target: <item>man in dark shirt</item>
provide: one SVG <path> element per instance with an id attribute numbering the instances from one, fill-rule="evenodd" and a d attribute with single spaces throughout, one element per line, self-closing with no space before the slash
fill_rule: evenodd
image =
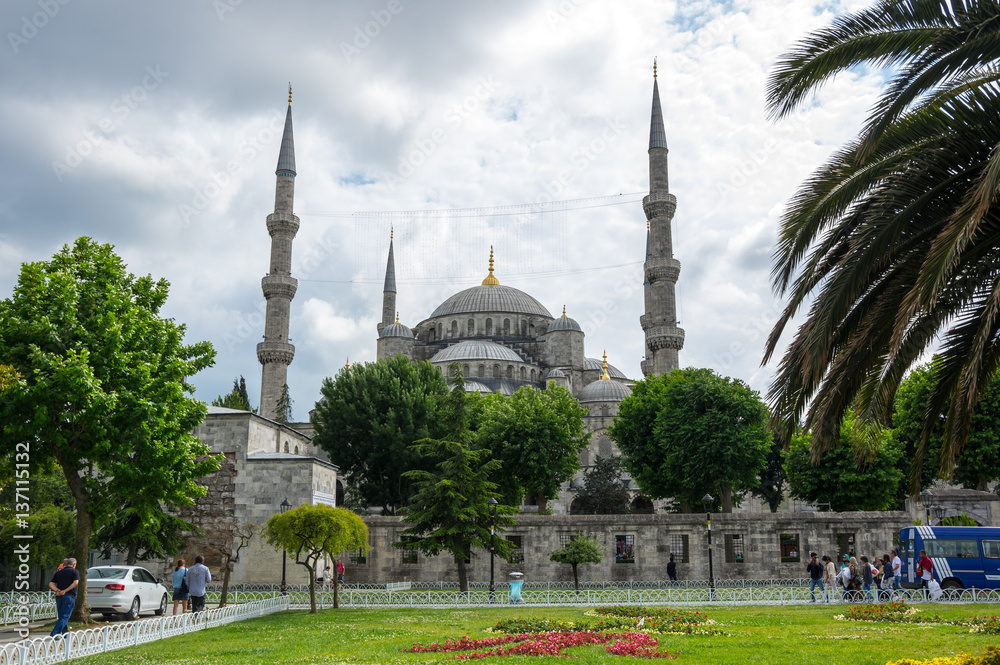
<path id="1" fill-rule="evenodd" d="M 811 602 L 817 602 L 814 591 L 817 586 L 821 592 L 824 592 L 824 586 L 822 578 L 824 570 L 823 566 L 817 560 L 818 556 L 816 552 L 812 552 L 810 562 L 807 566 L 807 571 L 810 576 L 810 588 Z"/>
<path id="2" fill-rule="evenodd" d="M 63 567 L 54 574 L 48 586 L 55 594 L 56 607 L 58 620 L 49 636 L 54 636 L 68 633 L 68 623 L 76 602 L 76 591 L 81 577 L 76 569 L 76 558 L 68 558 Z"/>
<path id="3" fill-rule="evenodd" d="M 675 582 L 677 581 L 676 565 L 673 554 L 670 554 L 669 561 L 667 567 L 667 571 L 670 581 Z"/>

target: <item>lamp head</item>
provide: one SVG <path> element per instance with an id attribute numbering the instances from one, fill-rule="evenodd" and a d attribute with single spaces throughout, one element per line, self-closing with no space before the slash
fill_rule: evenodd
<path id="1" fill-rule="evenodd" d="M 280 505 L 280 513 L 284 513 L 290 508 L 292 504 L 287 499 L 284 499 Z"/>
<path id="2" fill-rule="evenodd" d="M 703 506 L 706 513 L 711 513 L 714 503 L 715 499 L 710 494 L 706 494 L 702 499 Z"/>

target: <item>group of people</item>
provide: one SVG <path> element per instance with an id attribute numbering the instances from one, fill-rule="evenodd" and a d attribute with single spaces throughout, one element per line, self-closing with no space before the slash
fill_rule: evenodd
<path id="1" fill-rule="evenodd" d="M 189 568 L 185 566 L 185 559 L 178 559 L 171 577 L 173 589 L 172 597 L 173 603 L 173 615 L 177 615 L 178 604 L 181 606 L 181 614 L 186 613 L 188 608 L 188 601 L 190 600 L 192 612 L 196 613 L 205 610 L 206 585 L 212 581 L 211 573 L 208 567 L 204 565 L 204 559 L 202 555 L 196 555 L 195 564 Z"/>
<path id="2" fill-rule="evenodd" d="M 839 570 L 830 556 L 824 556 L 819 561 L 817 553 L 812 552 L 806 570 L 810 577 L 810 590 L 811 602 L 816 602 L 816 588 L 820 590 L 824 602 L 830 601 L 834 587 L 839 587 L 844 600 L 861 597 L 874 601 L 892 597 L 893 593 L 900 588 L 902 563 L 897 551 L 893 549 L 889 554 L 874 557 L 870 560 L 867 556 L 858 557 L 845 554 L 840 562 Z"/>
<path id="3" fill-rule="evenodd" d="M 326 590 L 330 588 L 331 578 L 331 567 L 327 565 L 321 575 L 316 578 L 316 585 L 321 589 Z M 336 559 L 337 583 L 343 586 L 345 569 L 344 565 L 340 559 Z"/>

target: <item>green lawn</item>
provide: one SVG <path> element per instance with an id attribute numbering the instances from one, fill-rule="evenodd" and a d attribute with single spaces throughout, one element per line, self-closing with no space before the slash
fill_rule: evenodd
<path id="1" fill-rule="evenodd" d="M 243 665 L 261 663 L 300 663 L 310 665 L 332 665 L 342 663 L 431 663 L 454 662 L 454 654 L 400 652 L 417 642 L 432 643 L 466 635 L 472 638 L 491 636 L 483 630 L 502 619 L 516 617 L 547 617 L 564 620 L 595 620 L 584 616 L 585 608 L 479 608 L 458 610 L 402 609 L 380 610 L 325 610 L 314 616 L 302 611 L 281 613 L 73 662 L 97 665 L 174 665 L 200 663 Z M 733 608 L 696 608 L 718 622 L 727 636 L 659 636 L 659 648 L 682 652 L 678 662 L 687 664 L 836 665 L 881 664 L 904 657 L 934 657 L 967 652 L 980 653 L 985 645 L 998 642 L 997 637 L 970 633 L 961 626 L 906 624 L 881 624 L 839 621 L 832 618 L 846 610 L 844 606 L 817 606 L 771 607 L 757 606 Z M 991 605 L 934 606 L 919 606 L 923 613 L 954 619 L 966 616 L 996 614 L 997 608 Z M 586 663 L 623 663 L 625 658 L 605 653 L 601 646 L 585 646 L 566 651 Z M 565 662 L 556 657 L 510 657 L 490 662 L 535 663 Z"/>

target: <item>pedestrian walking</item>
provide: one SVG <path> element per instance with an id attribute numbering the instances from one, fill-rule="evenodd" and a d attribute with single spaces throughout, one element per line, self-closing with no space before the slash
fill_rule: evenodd
<path id="1" fill-rule="evenodd" d="M 843 564 L 836 578 L 843 589 L 842 600 L 848 600 L 848 595 L 851 590 L 853 576 L 851 572 L 851 567 L 846 556 L 845 556 Z"/>
<path id="2" fill-rule="evenodd" d="M 927 555 L 925 550 L 921 549 L 919 553 L 919 559 L 917 565 L 917 572 L 921 578 L 921 588 L 927 589 L 929 581 L 933 579 L 933 563 Z"/>
<path id="3" fill-rule="evenodd" d="M 833 590 L 835 588 L 837 572 L 831 557 L 823 555 L 822 560 L 824 567 L 824 581 L 825 589 L 823 594 L 824 602 L 828 602 L 832 600 Z"/>
<path id="4" fill-rule="evenodd" d="M 818 561 L 818 555 L 815 551 L 810 553 L 810 562 L 806 565 L 806 570 L 810 577 L 810 590 L 811 602 L 816 602 L 815 589 L 818 586 L 821 592 L 821 597 L 825 591 L 823 582 L 824 568 Z"/>
<path id="5" fill-rule="evenodd" d="M 212 577 L 209 570 L 203 563 L 204 559 L 202 555 L 195 556 L 195 564 L 188 569 L 185 577 L 189 590 L 191 605 L 191 611 L 195 613 L 203 611 L 205 608 L 206 585 L 211 582 Z"/>
<path id="6" fill-rule="evenodd" d="M 671 582 L 677 582 L 677 576 L 675 559 L 673 554 L 670 554 L 667 569 L 668 576 Z"/>
<path id="7" fill-rule="evenodd" d="M 883 574 L 881 587 L 883 591 L 883 596 L 887 599 L 891 600 L 895 591 L 895 575 L 892 563 L 892 559 L 888 553 L 882 556 L 882 568 Z"/>
<path id="8" fill-rule="evenodd" d="M 176 563 L 175 569 L 171 575 L 171 579 L 173 588 L 172 598 L 173 602 L 173 615 L 177 615 L 178 606 L 180 603 L 182 609 L 181 614 L 187 613 L 189 594 L 189 588 L 185 579 L 188 570 L 183 559 L 178 559 Z"/>
<path id="9" fill-rule="evenodd" d="M 874 602 L 875 598 L 872 592 L 872 588 L 874 581 L 874 575 L 873 568 L 867 556 L 861 556 L 861 565 L 862 569 L 861 573 L 862 579 L 862 587 L 867 598 Z"/>
<path id="10" fill-rule="evenodd" d="M 891 566 L 893 574 L 893 587 L 896 592 L 900 589 L 901 575 L 902 575 L 901 560 L 896 549 L 892 549 L 890 552 L 890 556 L 892 557 Z"/>
<path id="11" fill-rule="evenodd" d="M 344 565 L 340 559 L 336 559 L 336 570 L 338 578 L 338 584 L 342 585 L 344 583 L 345 575 L 345 569 Z"/>
<path id="12" fill-rule="evenodd" d="M 79 573 L 76 569 L 76 558 L 67 558 L 63 566 L 53 576 L 48 586 L 55 594 L 57 620 L 49 636 L 63 635 L 68 632 L 68 622 L 75 606 L 76 598 L 80 577 Z"/>

